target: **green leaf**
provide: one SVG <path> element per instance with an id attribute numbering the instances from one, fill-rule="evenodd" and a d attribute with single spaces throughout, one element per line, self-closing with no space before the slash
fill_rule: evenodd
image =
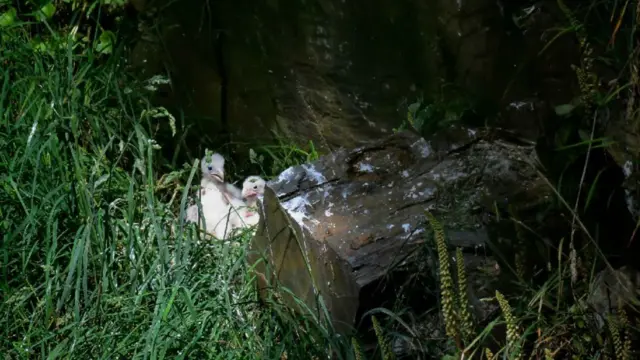
<path id="1" fill-rule="evenodd" d="M 113 48 L 113 44 L 115 41 L 115 35 L 110 31 L 103 31 L 100 36 L 98 40 L 98 42 L 96 46 L 96 51 L 103 54 L 109 54 L 112 52 Z"/>
<path id="2" fill-rule="evenodd" d="M 249 154 L 250 162 L 253 164 L 257 164 L 258 162 L 258 158 L 257 153 L 253 150 L 255 149 L 250 148 L 249 150 Z"/>
<path id="3" fill-rule="evenodd" d="M 40 10 L 43 15 L 44 15 L 46 19 L 48 19 L 52 18 L 56 11 L 56 7 L 52 4 L 54 3 L 48 3 L 47 5 L 43 6 Z"/>
<path id="4" fill-rule="evenodd" d="M 557 115 L 561 116 L 565 116 L 570 114 L 575 108 L 575 106 L 571 104 L 563 104 L 555 107 L 555 111 Z"/>
<path id="5" fill-rule="evenodd" d="M 14 24 L 16 20 L 17 16 L 17 12 L 15 8 L 12 7 L 7 11 L 1 14 L 0 17 L 0 27 L 7 27 Z"/>

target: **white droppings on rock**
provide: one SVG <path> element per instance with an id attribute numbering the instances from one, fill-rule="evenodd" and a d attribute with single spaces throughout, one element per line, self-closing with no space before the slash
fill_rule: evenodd
<path id="1" fill-rule="evenodd" d="M 484 169 L 485 174 L 490 175 L 500 174 L 507 173 L 511 172 L 512 165 L 512 161 L 506 158 L 496 156 L 492 156 L 487 159 L 487 165 Z"/>
<path id="2" fill-rule="evenodd" d="M 409 172 L 406 170 L 405 169 L 402 173 L 402 176 L 405 178 L 409 177 Z"/>
<path id="3" fill-rule="evenodd" d="M 432 197 L 435 193 L 436 192 L 436 188 L 428 187 L 429 188 L 425 188 L 421 193 L 420 191 L 420 196 L 425 196 L 428 198 Z"/>
<path id="4" fill-rule="evenodd" d="M 327 186 L 324 190 L 323 195 L 324 199 L 328 198 L 330 195 L 329 189 L 330 191 L 332 187 L 331 186 Z"/>
<path id="5" fill-rule="evenodd" d="M 348 188 L 345 187 L 342 191 L 341 194 L 342 198 L 345 199 L 351 195 L 351 193 L 348 189 Z"/>
<path id="6" fill-rule="evenodd" d="M 625 198 L 628 210 L 635 217 L 636 217 L 640 215 L 640 208 L 637 208 L 636 205 L 635 200 L 630 191 L 625 189 Z"/>
<path id="7" fill-rule="evenodd" d="M 394 226 L 394 224 L 388 224 L 387 226 L 387 230 L 388 228 L 389 230 L 393 228 Z"/>
<path id="8" fill-rule="evenodd" d="M 513 102 L 509 104 L 509 107 L 514 108 L 517 110 L 519 110 L 524 107 L 528 106 L 530 110 L 534 110 L 534 108 L 533 103 L 529 102 L 517 101 L 519 102 Z"/>
<path id="9" fill-rule="evenodd" d="M 282 172 L 278 177 L 277 182 L 283 182 L 292 180 L 295 175 L 294 167 L 290 167 Z"/>
<path id="10" fill-rule="evenodd" d="M 311 206 L 307 198 L 307 194 L 302 196 L 299 196 L 282 203 L 283 207 L 292 218 L 302 226 L 304 226 L 304 220 L 308 219 L 307 206 Z"/>
<path id="11" fill-rule="evenodd" d="M 358 169 L 360 172 L 364 172 L 373 173 L 374 171 L 374 166 L 370 165 L 372 164 L 359 163 L 358 165 Z"/>
<path id="12" fill-rule="evenodd" d="M 407 232 L 408 233 L 404 235 L 401 237 L 404 241 L 405 240 L 413 236 L 419 235 L 420 234 L 424 232 L 424 229 L 420 228 L 411 233 Z"/>
<path id="13" fill-rule="evenodd" d="M 310 164 L 303 164 L 302 166 L 306 172 L 307 175 L 314 180 L 317 184 L 321 184 L 325 182 L 326 182 L 326 178 L 312 165 Z"/>
<path id="14" fill-rule="evenodd" d="M 417 193 L 416 195 L 417 189 L 415 185 L 409 190 L 409 192 L 402 198 L 407 199 L 417 199 L 418 197 Z"/>
<path id="15" fill-rule="evenodd" d="M 423 139 L 420 139 L 411 145 L 412 148 L 417 148 L 424 159 L 431 155 L 433 151 L 429 143 Z"/>
<path id="16" fill-rule="evenodd" d="M 330 217 L 334 215 L 333 214 L 331 211 L 330 207 L 326 209 L 324 214 L 325 214 L 326 217 Z"/>
<path id="17" fill-rule="evenodd" d="M 628 160 L 628 161 L 625 162 L 622 168 L 626 179 L 627 178 L 632 174 L 632 162 Z"/>
<path id="18" fill-rule="evenodd" d="M 466 175 L 463 172 L 454 170 L 455 169 L 448 169 L 444 170 L 440 169 L 435 169 L 431 171 L 427 174 L 431 177 L 430 178 L 437 181 L 438 180 L 451 181 L 456 180 Z"/>
<path id="19" fill-rule="evenodd" d="M 411 227 L 410 224 L 406 223 L 408 224 L 403 224 L 402 227 L 405 232 L 410 232 Z"/>
<path id="20" fill-rule="evenodd" d="M 470 129 L 468 129 L 467 132 L 468 132 L 468 136 L 472 138 L 475 138 L 476 132 L 476 130 Z"/>
<path id="21" fill-rule="evenodd" d="M 428 143 L 427 144 L 426 142 L 424 147 L 422 147 L 421 152 L 422 156 L 425 158 L 430 156 L 432 152 L 432 150 Z"/>

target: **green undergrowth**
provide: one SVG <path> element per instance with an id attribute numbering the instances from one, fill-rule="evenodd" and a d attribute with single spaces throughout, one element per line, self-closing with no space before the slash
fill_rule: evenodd
<path id="1" fill-rule="evenodd" d="M 0 351 L 6 359 L 38 358 L 117 359 L 150 358 L 245 359 L 306 358 L 328 351 L 330 334 L 276 303 L 266 308 L 258 303 L 251 270 L 245 260 L 249 235 L 240 236 L 234 243 L 208 240 L 182 221 L 190 185 L 197 181 L 196 167 L 168 170 L 153 137 L 160 124 L 174 122 L 163 109 L 154 108 L 146 101 L 144 86 L 126 76 L 122 54 L 117 46 L 102 57 L 93 46 L 77 46 L 74 39 L 55 32 L 36 38 L 25 26 L 15 25 L 3 28 L 0 55 L 0 234 Z"/>
<path id="2" fill-rule="evenodd" d="M 573 2 L 557 0 L 561 28 L 548 30 L 553 35 L 541 53 L 560 37 L 573 37 L 580 55 L 573 67 L 577 90 L 571 103 L 556 106 L 556 132 L 546 129 L 545 137 L 553 134 L 551 158 L 562 174 L 556 182 L 550 175 L 547 180 L 570 228 L 552 235 L 536 246 L 547 258 L 543 261 L 533 252 L 521 253 L 517 239 L 508 239 L 515 245 L 506 255 L 512 267 L 496 265 L 492 272 L 510 279 L 483 298 L 474 297 L 468 290 L 478 290 L 478 284 L 467 284 L 468 268 L 459 249 L 455 250 L 446 237 L 439 219 L 427 213 L 429 233 L 426 244 L 433 249 L 429 256 L 438 259 L 429 270 L 438 280 L 438 315 L 414 314 L 402 303 L 390 310 L 376 308 L 374 324 L 378 347 L 371 359 L 395 359 L 398 353 L 409 354 L 407 358 L 478 359 L 639 359 L 640 330 L 637 274 L 632 263 L 615 271 L 621 277 L 605 276 L 610 270 L 601 248 L 621 239 L 598 228 L 600 219 L 587 217 L 601 189 L 598 183 L 599 171 L 595 179 L 584 180 L 590 154 L 601 148 L 613 153 L 617 145 L 604 130 L 616 121 L 620 129 L 635 136 L 638 132 L 638 56 L 637 25 L 640 20 L 639 2 Z M 420 101 L 409 107 L 405 123 L 420 131 L 457 117 L 437 115 L 431 102 Z M 536 281 L 522 271 L 524 258 L 537 260 Z M 352 349 L 359 358 L 365 358 L 359 343 L 354 339 Z M 448 113 L 456 115 L 457 104 L 444 104 Z M 507 220 L 517 227 L 522 222 L 510 215 Z M 493 308 L 493 312 L 479 311 L 478 304 Z M 523 227 L 519 231 L 530 232 L 538 236 L 537 230 Z M 536 5 L 527 8 L 527 14 L 534 14 Z M 392 352 L 390 344 L 398 344 L 399 351 Z M 612 289 L 604 289 L 603 278 Z M 628 148 L 637 157 L 638 149 Z M 572 174 L 566 169 L 575 164 Z"/>
<path id="3" fill-rule="evenodd" d="M 608 294 L 611 311 L 603 311 L 595 304 L 603 299 L 602 294 L 595 297 L 590 296 L 600 285 L 597 276 L 587 269 L 579 268 L 576 279 L 569 256 L 557 253 L 557 263 L 549 265 L 548 281 L 537 285 L 525 280 L 516 280 L 501 288 L 497 286 L 489 296 L 476 298 L 478 287 L 468 280 L 469 267 L 460 248 L 454 249 L 445 235 L 445 225 L 428 211 L 426 217 L 429 229 L 426 246 L 432 249 L 430 256 L 437 258 L 432 270 L 438 280 L 438 310 L 430 313 L 415 313 L 401 301 L 389 308 L 372 309 L 366 315 L 371 317 L 377 345 L 375 351 L 364 351 L 359 339 L 352 338 L 352 351 L 356 359 L 377 359 L 390 360 L 398 358 L 415 359 L 484 359 L 489 360 L 510 359 L 638 359 L 638 332 L 637 301 L 619 294 L 633 289 L 614 284 L 614 278 L 609 279 L 614 294 Z M 495 269 L 499 272 L 509 272 L 509 269 Z M 403 297 L 403 293 L 397 293 L 398 300 Z"/>
<path id="4" fill-rule="evenodd" d="M 135 81 L 126 74 L 123 50 L 115 33 L 101 27 L 89 28 L 85 20 L 104 11 L 92 1 L 60 1 L 14 9 L 0 1 L 0 150 L 0 352 L 8 359 L 34 358 L 123 359 L 143 358 L 248 359 L 299 359 L 326 358 L 331 352 L 339 358 L 365 359 L 365 347 L 354 337 L 347 345 L 326 326 L 292 312 L 275 299 L 266 307 L 258 301 L 253 273 L 246 259 L 250 234 L 245 233 L 229 242 L 212 241 L 182 221 L 192 185 L 198 181 L 197 162 L 173 169 L 162 156 L 161 147 L 154 139 L 160 129 L 169 129 L 176 138 L 182 135 L 170 113 L 147 102 L 148 83 Z M 448 254 L 446 240 L 438 219 L 426 214 L 434 236 L 425 236 L 438 260 L 432 271 L 438 279 L 439 316 L 429 318 L 436 323 L 434 331 L 424 332 L 414 315 L 385 309 L 373 310 L 372 328 L 379 346 L 369 358 L 396 358 L 398 339 L 406 339 L 408 357 L 466 359 L 473 355 L 484 359 L 635 358 L 631 345 L 637 325 L 623 310 L 599 324 L 585 300 L 595 275 L 583 266 L 578 280 L 574 280 L 576 257 L 553 253 L 558 262 L 548 266 L 551 275 L 541 286 L 517 280 L 509 293 L 499 291 L 480 301 L 494 304 L 496 311 L 482 324 L 471 307 L 462 253 Z M 426 134 L 475 114 L 470 101 L 446 101 L 437 97 L 410 105 L 406 125 Z M 319 156 L 312 143 L 305 149 L 283 142 L 279 145 L 252 147 L 248 169 L 269 178 L 293 165 L 314 160 Z M 612 96 L 594 96 L 589 53 L 585 51 L 583 66 L 576 73 L 580 79 L 583 105 L 598 108 Z M 64 3 L 83 10 L 78 33 L 72 25 L 59 28 L 49 22 Z M 119 19 L 122 1 L 107 1 L 106 11 Z M 28 24 L 18 21 L 25 14 Z"/>

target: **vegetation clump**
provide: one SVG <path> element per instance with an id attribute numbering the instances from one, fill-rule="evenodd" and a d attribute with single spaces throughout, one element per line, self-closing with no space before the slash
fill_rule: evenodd
<path id="1" fill-rule="evenodd" d="M 148 102 L 146 84 L 131 77 L 126 70 L 125 46 L 117 41 L 117 26 L 107 30 L 83 27 L 87 18 L 101 13 L 122 17 L 122 3 L 59 1 L 41 7 L 0 3 L 0 150 L 0 233 L 2 238 L 0 256 L 0 351 L 7 359 L 32 358 L 211 358 L 258 359 L 279 358 L 284 352 L 293 359 L 326 352 L 326 343 L 312 339 L 318 328 L 283 307 L 259 308 L 254 290 L 252 273 L 245 261 L 246 247 L 211 241 L 183 222 L 183 213 L 197 169 L 192 163 L 172 169 L 160 151 L 162 147 L 154 138 L 161 125 L 175 130 L 174 136 L 181 136 L 174 119 L 167 111 Z M 235 240 L 246 245 L 249 234 Z M 64 18 L 61 24 L 56 23 L 54 13 Z M 289 153 L 269 147 L 272 154 Z"/>
<path id="2" fill-rule="evenodd" d="M 546 254 L 544 282 L 527 278 L 522 259 L 530 254 L 514 251 L 515 273 L 510 288 L 479 301 L 495 305 L 493 317 L 480 321 L 472 298 L 464 255 L 458 247 L 453 257 L 446 236 L 446 225 L 428 211 L 424 219 L 434 234 L 428 234 L 425 248 L 434 254 L 439 303 L 439 327 L 424 338 L 412 315 L 377 309 L 386 316 L 370 316 L 377 349 L 369 353 L 358 337 L 343 338 L 328 328 L 288 309 L 275 298 L 267 307 L 258 303 L 252 267 L 245 261 L 249 232 L 233 240 L 242 246 L 212 241 L 182 220 L 198 167 L 196 162 L 181 164 L 164 157 L 158 136 L 182 137 L 184 130 L 169 111 L 148 101 L 154 89 L 149 83 L 169 81 L 160 77 L 143 81 L 126 72 L 127 44 L 119 30 L 128 27 L 126 1 L 57 0 L 20 2 L 0 1 L 0 313 L 0 351 L 7 358 L 168 358 L 293 359 L 324 358 L 329 354 L 348 359 L 364 359 L 372 353 L 383 360 L 399 358 L 400 339 L 412 344 L 411 356 L 452 358 L 521 359 L 537 358 L 626 359 L 637 358 L 635 312 L 623 303 L 601 325 L 587 302 L 599 250 L 593 241 L 586 245 L 577 240 L 576 231 L 584 233 L 583 239 L 594 240 L 579 220 L 594 196 L 595 186 L 586 188 L 583 175 L 570 205 L 557 190 L 559 200 L 571 215 L 571 233 L 540 251 Z M 595 55 L 603 37 L 587 28 L 578 15 L 589 11 L 557 2 L 569 25 L 562 33 L 576 34 L 581 60 L 574 68 L 579 91 L 580 115 L 572 119 L 573 105 L 555 109 L 580 136 L 582 144 L 561 146 L 575 148 L 587 144 L 587 152 L 607 144 L 593 136 L 618 96 L 629 90 L 624 115 L 637 128 L 638 50 L 635 38 L 639 7 L 617 2 L 611 13 L 617 21 L 608 46 L 617 51 L 622 33 L 627 34 L 628 58 L 608 61 L 631 75 L 630 82 L 605 91 L 597 74 L 599 55 Z M 404 125 L 425 135 L 474 115 L 472 102 L 446 99 L 440 94 L 410 105 Z M 252 144 L 250 165 L 270 177 L 290 166 L 318 158 L 312 142 L 306 150 L 282 141 L 279 145 Z M 517 241 L 526 242 L 525 229 L 514 214 L 508 216 L 517 229 Z M 625 11 L 634 12 L 631 21 L 624 17 Z"/>

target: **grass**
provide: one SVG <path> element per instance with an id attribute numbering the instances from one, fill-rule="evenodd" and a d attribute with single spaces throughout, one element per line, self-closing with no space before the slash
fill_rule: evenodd
<path id="1" fill-rule="evenodd" d="M 31 36 L 24 27 L 16 26 L 2 32 L 0 114 L 0 198 L 1 206 L 0 295 L 0 351 L 6 359 L 31 358 L 151 358 L 272 359 L 288 354 L 289 358 L 306 358 L 327 351 L 329 336 L 309 336 L 322 329 L 274 302 L 270 307 L 259 306 L 254 288 L 252 273 L 245 259 L 249 234 L 237 239 L 241 246 L 204 239 L 181 219 L 197 166 L 168 171 L 153 137 L 157 124 L 170 118 L 145 116 L 158 112 L 145 100 L 143 89 L 122 72 L 122 53 L 101 57 L 86 49 L 79 49 L 62 37 L 45 51 L 38 51 Z"/>
<path id="2" fill-rule="evenodd" d="M 258 301 L 250 265 L 245 260 L 250 235 L 246 232 L 235 243 L 210 241 L 181 220 L 198 167 L 188 163 L 178 170 L 167 165 L 154 138 L 159 128 L 176 128 L 171 117 L 163 108 L 154 108 L 146 99 L 144 85 L 127 76 L 122 49 L 106 44 L 111 37 L 95 34 L 99 46 L 83 45 L 49 26 L 37 35 L 22 25 L 2 27 L 0 56 L 0 261 L 0 352 L 8 359 L 30 358 L 213 359 L 297 359 L 326 358 L 329 353 L 344 359 L 365 358 L 357 339 L 343 339 L 309 317 L 297 315 L 274 299 L 264 306 Z M 572 281 L 572 260 L 559 252 L 548 281 L 536 286 L 522 280 L 511 285 L 517 290 L 485 301 L 499 302 L 501 314 L 479 329 L 465 312 L 464 268 L 458 260 L 457 285 L 449 284 L 446 315 L 458 323 L 448 329 L 451 338 L 421 333 L 420 315 L 401 310 L 373 309 L 373 329 L 380 345 L 371 358 L 393 358 L 391 337 L 411 339 L 424 357 L 439 355 L 448 359 L 471 353 L 518 358 L 520 350 L 544 359 L 573 355 L 599 360 L 605 351 L 617 358 L 629 357 L 632 329 L 624 315 L 608 320 L 605 327 L 598 326 L 584 302 L 594 274 L 583 274 L 579 282 Z M 309 152 L 285 143 L 253 148 L 250 168 L 272 177 L 289 166 L 316 159 L 318 154 L 311 143 Z M 411 114 L 420 128 L 446 109 L 442 103 L 413 105 Z M 496 340 L 498 346 L 487 352 L 486 342 L 501 325 L 507 328 L 506 335 Z M 451 117 L 458 119 L 467 108 L 459 103 Z M 577 207 L 565 204 L 575 220 Z M 438 250 L 445 249 L 443 236 Z M 174 129 L 178 138 L 182 129 Z"/>

